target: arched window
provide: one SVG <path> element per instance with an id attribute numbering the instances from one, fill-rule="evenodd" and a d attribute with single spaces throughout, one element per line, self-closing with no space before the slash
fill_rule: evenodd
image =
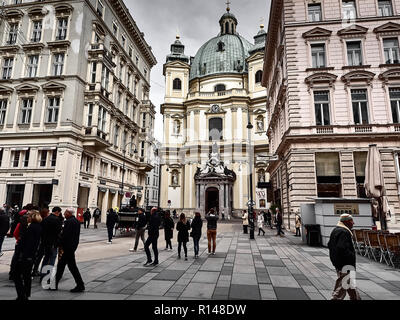
<path id="1" fill-rule="evenodd" d="M 255 77 L 255 83 L 260 83 L 262 80 L 262 71 L 260 70 L 256 72 Z"/>
<path id="2" fill-rule="evenodd" d="M 182 83 L 180 79 L 178 78 L 177 78 L 173 80 L 173 89 L 176 90 L 181 90 L 182 86 Z"/>
<path id="3" fill-rule="evenodd" d="M 230 33 L 229 22 L 226 22 L 225 25 L 225 33 L 229 34 Z"/>
<path id="4" fill-rule="evenodd" d="M 215 141 L 222 140 L 223 136 L 222 133 L 223 127 L 223 123 L 222 118 L 211 118 L 209 121 L 209 140 L 211 141 Z"/>
<path id="5" fill-rule="evenodd" d="M 223 84 L 217 84 L 214 89 L 215 92 L 226 91 L 226 86 Z"/>

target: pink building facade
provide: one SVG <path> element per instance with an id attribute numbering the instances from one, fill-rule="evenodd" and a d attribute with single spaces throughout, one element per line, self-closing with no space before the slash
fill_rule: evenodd
<path id="1" fill-rule="evenodd" d="M 268 168 L 273 190 L 273 202 L 282 206 L 286 224 L 293 228 L 294 213 L 299 212 L 301 204 L 311 202 L 313 197 L 365 198 L 364 181 L 366 155 L 370 144 L 377 144 L 380 151 L 386 188 L 392 215 L 390 224 L 400 221 L 400 171 L 399 166 L 400 142 L 400 0 L 356 0 L 352 1 L 332 0 L 272 0 L 263 77 L 263 85 L 267 88 L 268 96 L 267 108 L 270 115 L 268 133 L 271 154 L 279 155 L 279 160 L 270 163 Z"/>

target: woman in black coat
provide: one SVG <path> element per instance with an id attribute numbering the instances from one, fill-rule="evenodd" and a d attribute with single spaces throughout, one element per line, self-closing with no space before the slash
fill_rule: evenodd
<path id="1" fill-rule="evenodd" d="M 174 222 L 170 215 L 170 211 L 166 211 L 165 216 L 164 227 L 164 231 L 166 243 L 166 249 L 164 250 L 168 250 L 168 247 L 171 251 L 172 249 L 172 245 L 171 240 L 173 237 Z"/>
<path id="2" fill-rule="evenodd" d="M 184 213 L 181 213 L 179 223 L 178 221 L 177 226 L 176 228 L 178 232 L 178 259 L 182 258 L 181 257 L 181 246 L 183 245 L 185 255 L 185 259 L 187 262 L 187 247 L 186 245 L 189 240 L 189 231 L 191 227 L 190 228 L 190 223 L 186 218 Z"/>
<path id="3" fill-rule="evenodd" d="M 192 238 L 193 236 L 194 247 L 195 259 L 199 258 L 198 257 L 199 251 L 199 241 L 201 237 L 202 231 L 202 226 L 203 222 L 201 218 L 201 214 L 199 212 L 195 212 L 195 217 L 192 222 L 191 225 L 192 232 L 191 233 Z"/>
<path id="4" fill-rule="evenodd" d="M 34 211 L 29 211 L 27 221 L 29 222 L 25 232 L 21 236 L 19 244 L 20 245 L 20 249 L 15 268 L 13 278 L 18 296 L 16 300 L 28 300 L 31 294 L 31 283 L 32 279 L 31 276 L 35 255 L 38 249 L 41 235 L 41 224 L 42 219 L 38 211 L 32 210 Z"/>

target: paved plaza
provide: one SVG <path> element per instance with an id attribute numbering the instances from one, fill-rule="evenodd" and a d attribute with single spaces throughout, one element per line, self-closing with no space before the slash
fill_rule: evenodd
<path id="1" fill-rule="evenodd" d="M 176 242 L 173 243 L 174 251 L 164 251 L 164 232 L 160 230 L 159 255 L 160 264 L 156 267 L 144 267 L 145 257 L 144 251 L 129 253 L 128 249 L 132 247 L 132 237 L 117 237 L 110 246 L 106 244 L 106 233 L 104 228 L 97 230 L 82 230 L 81 243 L 77 255 L 78 264 L 86 285 L 86 293 L 73 294 L 68 291 L 76 285 L 67 270 L 57 292 L 43 290 L 35 279 L 32 291 L 32 300 L 138 300 L 213 299 L 298 300 L 321 300 L 330 299 L 336 276 L 326 248 L 308 247 L 290 233 L 282 238 L 275 236 L 275 230 L 266 230 L 266 236 L 255 236 L 255 240 L 249 241 L 249 235 L 244 235 L 240 223 L 219 224 L 217 242 L 217 253 L 213 256 L 207 255 L 207 242 L 204 231 L 200 246 L 200 258 L 193 260 L 193 245 L 191 241 L 188 246 L 189 261 L 177 260 Z M 361 257 L 357 255 L 357 286 L 363 300 L 400 300 L 400 271 Z M 8 250 L 0 260 L 0 300 L 15 299 L 16 295 L 13 282 L 8 281 L 9 263 L 13 252 Z M 8 239 L 6 245 L 10 248 L 13 239 Z M 144 246 L 140 242 L 139 249 Z"/>

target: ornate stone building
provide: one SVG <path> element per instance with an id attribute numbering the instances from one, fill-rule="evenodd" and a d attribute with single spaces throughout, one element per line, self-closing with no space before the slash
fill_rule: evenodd
<path id="1" fill-rule="evenodd" d="M 152 169 L 147 157 L 155 111 L 149 97 L 151 68 L 156 64 L 155 57 L 122 0 L 81 0 L 73 1 L 6 1 L 1 11 L 0 30 L 0 64 L 1 68 L 0 95 L 0 202 L 19 206 L 32 202 L 36 205 L 48 204 L 52 206 L 82 208 L 101 208 L 103 220 L 108 207 L 119 206 L 126 192 L 132 192 L 142 206 L 143 198 L 134 187 L 144 186 L 146 172 Z M 124 172 L 124 191 L 120 186 Z"/>
<path id="2" fill-rule="evenodd" d="M 249 152 L 256 156 L 261 153 L 265 154 L 269 151 L 266 136 L 267 116 L 265 107 L 266 99 L 266 90 L 261 85 L 263 61 L 266 34 L 262 26 L 253 44 L 240 36 L 237 30 L 238 21 L 229 8 L 219 21 L 220 33 L 205 43 L 198 51 L 195 57 L 190 58 L 184 54 L 184 46 L 178 37 L 171 47 L 171 53 L 167 56 L 164 72 L 166 83 L 165 102 L 161 108 L 164 119 L 164 143 L 162 151 L 161 206 L 190 213 L 197 209 L 203 213 L 214 206 L 220 214 L 224 210 L 225 214 L 247 209 L 247 202 L 249 198 Z M 257 209 L 262 209 L 268 206 L 265 192 L 255 193 L 258 178 L 265 181 L 265 163 L 256 163 L 253 170 L 254 180 L 253 190 Z M 250 121 L 255 126 L 248 137 L 247 125 Z M 261 198 L 256 198 L 257 193 Z"/>
<path id="3" fill-rule="evenodd" d="M 380 150 L 386 188 L 392 215 L 392 223 L 400 220 L 400 172 L 399 165 L 400 143 L 400 54 L 399 46 L 400 36 L 400 0 L 322 0 L 311 1 L 295 0 L 272 0 L 263 78 L 263 84 L 268 90 L 267 108 L 269 117 L 268 134 L 271 152 L 279 156 L 279 160 L 270 162 L 268 168 L 273 188 L 274 202 L 282 206 L 286 222 L 298 212 L 301 204 L 311 202 L 314 197 L 362 198 L 366 195 L 363 185 L 365 177 L 365 163 L 369 145 L 375 143 Z"/>

